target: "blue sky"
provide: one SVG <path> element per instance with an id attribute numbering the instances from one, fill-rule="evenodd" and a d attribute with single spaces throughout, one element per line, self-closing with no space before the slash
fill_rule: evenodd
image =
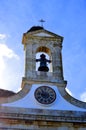
<path id="1" fill-rule="evenodd" d="M 40 25 L 39 21 L 41 18 L 45 20 L 44 27 L 45 29 L 60 35 L 64 37 L 62 54 L 63 56 L 64 79 L 68 81 L 67 87 L 74 97 L 75 97 L 81 100 L 86 101 L 86 84 L 85 86 L 86 78 L 86 0 L 42 0 L 44 1 L 36 0 L 0 0 L 0 88 L 14 90 L 14 91 L 18 91 L 21 85 L 21 81 L 24 74 L 24 56 L 23 45 L 21 44 L 22 40 L 22 37 L 23 33 L 33 26 Z"/>

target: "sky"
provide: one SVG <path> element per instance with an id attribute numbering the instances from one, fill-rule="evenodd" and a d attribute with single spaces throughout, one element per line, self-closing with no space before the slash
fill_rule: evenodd
<path id="1" fill-rule="evenodd" d="M 86 48 L 86 0 L 42 0 L 44 1 L 36 0 L 0 0 L 0 88 L 11 90 L 16 92 L 20 90 L 21 86 L 22 78 L 24 75 L 24 48 L 22 44 L 22 39 L 23 33 L 27 32 L 32 26 L 40 26 L 40 22 L 38 21 L 43 18 L 46 22 L 44 23 L 44 27 L 45 29 L 62 36 L 64 37 L 62 52 L 63 64 L 64 79 L 67 80 L 67 90 L 76 98 L 82 101 L 86 101 Z"/>

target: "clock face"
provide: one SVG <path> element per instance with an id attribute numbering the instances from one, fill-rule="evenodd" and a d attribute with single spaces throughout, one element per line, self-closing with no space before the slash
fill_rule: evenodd
<path id="1" fill-rule="evenodd" d="M 36 99 L 39 103 L 46 104 L 50 104 L 54 102 L 56 98 L 56 94 L 54 90 L 50 87 L 46 86 L 42 86 L 38 88 L 37 88 L 34 94 Z"/>

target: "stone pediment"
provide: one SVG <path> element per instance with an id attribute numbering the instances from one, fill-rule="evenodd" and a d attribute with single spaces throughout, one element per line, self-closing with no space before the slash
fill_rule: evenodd
<path id="1" fill-rule="evenodd" d="M 51 32 L 44 29 L 40 29 L 42 30 L 38 30 L 25 33 L 25 34 L 34 36 L 47 37 L 55 37 L 63 39 L 63 37 L 57 34 Z"/>
<path id="2" fill-rule="evenodd" d="M 39 32 L 41 33 L 33 34 L 33 36 L 37 36 L 46 37 L 54 37 L 54 36 L 44 32 Z"/>
<path id="3" fill-rule="evenodd" d="M 40 29 L 42 30 L 29 31 L 23 34 L 22 44 L 23 42 L 23 45 L 26 41 L 26 39 L 34 37 L 33 38 L 39 37 L 40 38 L 46 38 L 60 40 L 62 42 L 63 41 L 63 37 L 57 34 L 51 32 L 44 29 Z"/>

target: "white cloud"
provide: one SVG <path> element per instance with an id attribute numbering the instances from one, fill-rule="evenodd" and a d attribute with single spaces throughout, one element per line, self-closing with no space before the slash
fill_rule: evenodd
<path id="1" fill-rule="evenodd" d="M 0 44 L 0 75 L 3 71 L 3 68 L 4 70 L 6 66 L 5 63 L 4 59 L 7 58 L 12 58 L 19 59 L 18 55 L 15 54 L 14 51 L 7 47 L 8 46 L 4 44 Z"/>
<path id="2" fill-rule="evenodd" d="M 20 79 L 18 78 L 20 78 L 19 69 L 20 69 L 19 66 L 20 65 L 19 62 L 20 62 L 19 57 L 16 53 L 5 44 L 0 44 L 0 88 L 5 89 L 12 90 L 14 91 L 15 89 L 15 91 L 20 87 L 18 86 L 17 85 Z"/>
<path id="3" fill-rule="evenodd" d="M 8 36 L 5 34 L 0 34 L 0 40 L 2 40 L 6 38 Z"/>
<path id="4" fill-rule="evenodd" d="M 6 44 L 0 44 L 0 57 L 4 57 L 4 56 L 8 58 L 13 58 L 13 57 L 17 59 L 19 59 L 18 55 L 16 55 L 12 49 L 8 48 Z"/>
<path id="5" fill-rule="evenodd" d="M 80 97 L 82 101 L 86 102 L 86 92 L 82 93 Z"/>

